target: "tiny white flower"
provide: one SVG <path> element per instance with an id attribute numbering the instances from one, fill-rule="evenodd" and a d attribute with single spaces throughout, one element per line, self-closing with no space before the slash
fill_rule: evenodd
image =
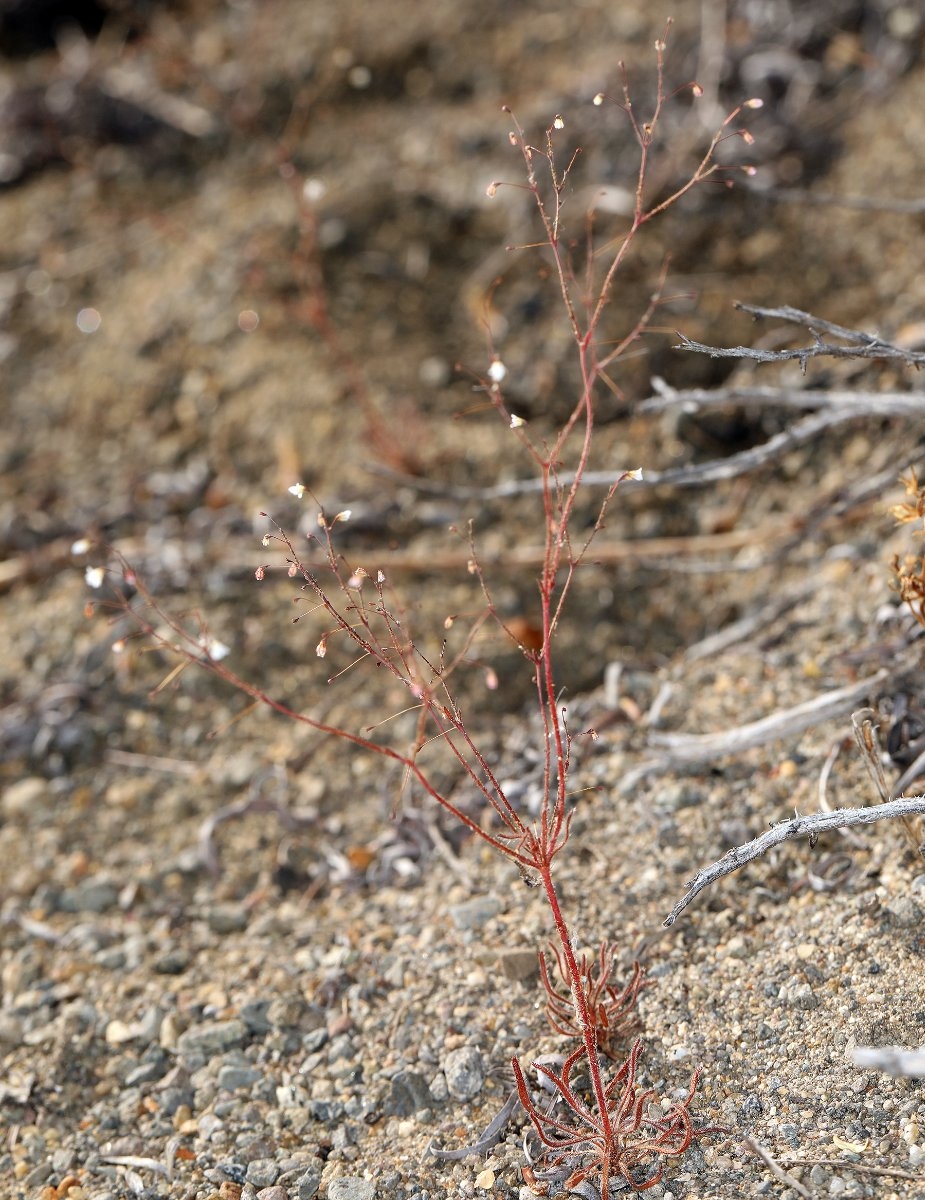
<path id="1" fill-rule="evenodd" d="M 643 468 L 637 468 L 627 472 L 627 478 L 632 480 L 641 481 L 643 480 Z"/>
<path id="2" fill-rule="evenodd" d="M 214 661 L 219 661 L 226 657 L 230 652 L 229 647 L 220 641 L 214 638 L 208 638 L 201 642 L 202 647 L 208 657 Z"/>
<path id="3" fill-rule="evenodd" d="M 565 124 L 564 118 L 559 114 L 557 114 L 554 119 L 553 126 L 556 130 L 560 130 L 564 128 Z"/>
<path id="4" fill-rule="evenodd" d="M 333 524 L 339 521 L 343 521 L 345 522 L 349 521 L 352 515 L 352 509 L 345 509 L 338 513 L 337 513 L 332 522 Z"/>
<path id="5" fill-rule="evenodd" d="M 522 417 L 512 414 L 510 418 L 510 429 L 517 429 L 525 426 L 526 422 Z"/>
<path id="6" fill-rule="evenodd" d="M 289 493 L 293 495 L 298 499 L 302 500 L 306 489 L 305 485 L 300 482 L 293 485 L 288 488 Z"/>
<path id="7" fill-rule="evenodd" d="M 755 110 L 763 108 L 764 102 L 761 98 L 751 98 L 744 103 L 743 107 Z"/>
<path id="8" fill-rule="evenodd" d="M 85 571 L 85 580 L 88 586 L 95 589 L 99 589 L 102 585 L 105 575 L 103 568 L 97 567 L 87 567 Z"/>
<path id="9" fill-rule="evenodd" d="M 71 555 L 78 556 L 85 554 L 90 548 L 91 544 L 89 539 L 81 538 L 72 543 L 70 549 Z"/>
<path id="10" fill-rule="evenodd" d="M 307 204 L 314 204 L 320 201 L 324 196 L 326 192 L 326 187 L 323 181 L 317 178 L 308 178 L 303 185 L 303 198 Z"/>
<path id="11" fill-rule="evenodd" d="M 603 92 L 599 92 L 594 96 L 593 100 L 593 104 L 598 107 L 602 105 L 606 97 Z"/>
<path id="12" fill-rule="evenodd" d="M 489 367 L 488 374 L 489 379 L 493 382 L 499 384 L 503 381 L 507 374 L 507 369 L 498 356 L 495 356 L 492 361 Z"/>
<path id="13" fill-rule="evenodd" d="M 327 651 L 326 641 L 323 638 L 316 646 L 316 655 L 320 658 L 325 658 Z"/>

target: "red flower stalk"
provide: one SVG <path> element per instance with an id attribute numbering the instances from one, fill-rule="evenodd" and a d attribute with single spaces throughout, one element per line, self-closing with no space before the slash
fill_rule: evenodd
<path id="1" fill-rule="evenodd" d="M 605 941 L 601 944 L 598 959 L 592 961 L 585 953 L 577 960 L 579 984 L 585 995 L 589 1018 L 595 1030 L 598 1049 L 612 1059 L 618 1058 L 617 1045 L 640 1023 L 634 1008 L 640 992 L 650 984 L 638 962 L 633 961 L 631 978 L 621 990 L 611 982 L 616 958 L 616 945 Z M 547 994 L 545 1011 L 552 1028 L 560 1034 L 571 1037 L 582 1037 L 575 1019 L 575 1008 L 565 964 L 559 948 L 550 942 L 550 951 L 555 961 L 557 979 L 553 979 L 545 952 L 539 951 L 540 980 Z"/>

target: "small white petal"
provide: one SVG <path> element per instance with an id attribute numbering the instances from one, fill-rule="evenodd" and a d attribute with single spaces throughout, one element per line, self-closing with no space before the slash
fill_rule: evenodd
<path id="1" fill-rule="evenodd" d="M 492 361 L 488 371 L 488 376 L 491 381 L 495 383 L 501 383 L 507 375 L 507 369 L 501 360 L 496 356 Z"/>
<path id="2" fill-rule="evenodd" d="M 298 499 L 302 499 L 306 489 L 304 484 L 300 483 L 296 483 L 288 488 L 289 493 L 293 495 Z"/>
<path id="3" fill-rule="evenodd" d="M 522 427 L 526 424 L 525 420 L 513 413 L 510 418 L 510 429 L 516 429 Z"/>
<path id="4" fill-rule="evenodd" d="M 85 538 L 74 541 L 70 548 L 71 555 L 78 556 L 85 554 L 90 548 L 91 544 L 89 540 Z"/>
<path id="5" fill-rule="evenodd" d="M 208 657 L 214 661 L 219 661 L 227 656 L 230 652 L 229 647 L 217 639 L 209 638 L 203 647 Z"/>
<path id="6" fill-rule="evenodd" d="M 105 576 L 104 568 L 96 567 L 87 567 L 85 571 L 85 582 L 92 588 L 97 589 L 101 587 Z"/>

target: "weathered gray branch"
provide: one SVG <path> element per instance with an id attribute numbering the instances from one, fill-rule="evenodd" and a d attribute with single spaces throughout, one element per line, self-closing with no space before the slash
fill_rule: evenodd
<path id="1" fill-rule="evenodd" d="M 885 669 L 843 688 L 827 692 L 810 700 L 743 725 L 709 734 L 651 734 L 650 745 L 663 747 L 662 753 L 644 762 L 624 778 L 620 791 L 627 792 L 646 776 L 682 767 L 711 763 L 724 756 L 738 753 L 802 731 L 830 719 L 851 712 L 858 703 L 874 693 L 889 675 Z"/>
<path id="2" fill-rule="evenodd" d="M 862 331 L 849 329 L 789 306 L 770 308 L 737 303 L 735 307 L 756 317 L 782 320 L 805 327 L 813 337 L 813 346 L 782 350 L 762 350 L 751 347 L 713 347 L 695 341 L 680 333 L 681 342 L 676 348 L 705 354 L 714 358 L 731 358 L 746 359 L 761 363 L 776 363 L 797 360 L 804 371 L 809 360 L 818 357 L 886 360 L 897 360 L 907 365 L 920 366 L 925 365 L 925 353 L 904 348 Z M 825 341 L 823 334 L 839 339 L 839 342 Z"/>
<path id="3" fill-rule="evenodd" d="M 859 1047 L 854 1048 L 852 1055 L 855 1066 L 878 1069 L 894 1076 L 925 1078 L 925 1048 L 910 1050 L 899 1046 Z"/>
<path id="4" fill-rule="evenodd" d="M 688 884 L 686 893 L 673 908 L 664 922 L 665 928 L 673 925 L 679 915 L 699 893 L 709 886 L 786 841 L 806 837 L 814 840 L 820 833 L 856 825 L 869 824 L 888 819 L 906 818 L 925 813 L 925 795 L 900 799 L 869 807 L 842 809 L 791 818 L 776 825 L 764 834 L 741 846 L 731 848 L 718 862 L 700 870 Z"/>
<path id="5" fill-rule="evenodd" d="M 675 389 L 660 379 L 653 379 L 652 384 L 655 395 L 642 402 L 637 411 L 644 413 L 658 412 L 677 407 L 693 412 L 735 405 L 744 408 L 840 409 L 844 411 L 847 419 L 857 416 L 921 416 L 925 411 L 925 393 L 912 391 L 879 392 L 829 389 L 822 390 L 809 387 L 768 387 L 734 386 L 711 389 Z"/>

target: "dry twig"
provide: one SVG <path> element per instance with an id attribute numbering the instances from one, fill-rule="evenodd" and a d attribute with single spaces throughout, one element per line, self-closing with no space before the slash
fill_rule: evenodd
<path id="1" fill-rule="evenodd" d="M 666 928 L 672 926 L 680 914 L 700 892 L 707 887 L 786 841 L 808 837 L 812 846 L 820 833 L 861 824 L 870 824 L 887 819 L 906 818 L 925 813 L 925 795 L 892 801 L 870 807 L 841 809 L 804 816 L 799 815 L 777 824 L 764 834 L 741 846 L 731 848 L 718 862 L 700 870 L 688 884 L 686 893 L 673 908 L 663 923 Z"/>
<path id="2" fill-rule="evenodd" d="M 907 349 L 886 341 L 876 336 L 837 325 L 790 306 L 771 308 L 738 303 L 734 306 L 757 317 L 781 320 L 803 326 L 811 333 L 814 342 L 813 346 L 781 350 L 765 350 L 741 346 L 728 348 L 714 347 L 697 342 L 680 333 L 681 342 L 674 348 L 707 354 L 713 358 L 729 358 L 746 359 L 761 363 L 777 363 L 797 360 L 805 373 L 807 361 L 819 357 L 883 360 L 895 360 L 907 365 L 918 366 L 925 365 L 925 353 Z M 838 342 L 827 341 L 823 335 L 838 339 Z"/>
<path id="3" fill-rule="evenodd" d="M 785 737 L 797 734 L 821 722 L 850 712 L 857 703 L 871 693 L 887 678 L 888 671 L 883 670 L 848 686 L 825 693 L 810 700 L 737 727 L 703 735 L 677 734 L 651 734 L 650 744 L 665 747 L 660 756 L 648 760 L 626 776 L 620 790 L 626 792 L 647 776 L 677 768 L 712 763 L 718 758 L 751 749 Z"/>

